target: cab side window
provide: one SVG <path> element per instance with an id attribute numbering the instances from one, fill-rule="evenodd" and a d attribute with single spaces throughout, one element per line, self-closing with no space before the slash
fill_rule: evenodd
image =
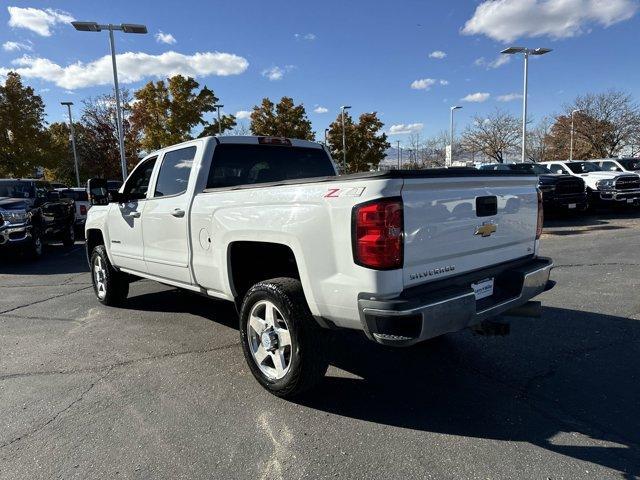
<path id="1" fill-rule="evenodd" d="M 179 195 L 186 192 L 191 170 L 197 149 L 195 145 L 165 153 L 163 158 L 155 188 L 154 197 L 170 196 Z"/>
<path id="2" fill-rule="evenodd" d="M 130 199 L 137 200 L 146 198 L 151 177 L 157 158 L 156 156 L 147 160 L 135 170 L 135 171 L 127 180 L 123 193 Z"/>
<path id="3" fill-rule="evenodd" d="M 567 172 L 565 169 L 565 167 L 560 164 L 551 164 L 549 168 L 551 169 L 553 173 L 562 174 L 567 174 Z"/>
<path id="4" fill-rule="evenodd" d="M 623 170 L 614 163 L 615 162 L 610 161 L 606 161 L 601 163 L 601 166 L 603 170 L 608 171 L 621 171 Z"/>

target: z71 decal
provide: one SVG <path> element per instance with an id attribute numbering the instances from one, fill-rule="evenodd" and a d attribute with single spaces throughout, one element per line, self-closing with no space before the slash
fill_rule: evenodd
<path id="1" fill-rule="evenodd" d="M 329 188 L 327 192 L 324 196 L 326 198 L 351 197 L 361 197 L 367 187 L 352 187 L 347 189 L 335 188 Z"/>

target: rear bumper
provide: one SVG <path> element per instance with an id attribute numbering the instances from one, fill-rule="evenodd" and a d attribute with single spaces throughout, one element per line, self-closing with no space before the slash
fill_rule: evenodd
<path id="1" fill-rule="evenodd" d="M 362 294 L 359 299 L 359 308 L 360 318 L 365 332 L 370 339 L 382 344 L 398 346 L 407 346 L 448 333 L 461 330 L 520 306 L 552 286 L 548 279 L 554 262 L 547 258 L 536 258 L 521 262 L 513 262 L 502 267 L 488 269 L 461 276 L 461 283 L 437 286 L 431 290 L 422 288 L 415 292 L 405 292 L 396 299 L 388 300 L 372 300 L 368 294 Z M 488 277 L 495 278 L 494 296 L 476 301 L 471 283 Z"/>

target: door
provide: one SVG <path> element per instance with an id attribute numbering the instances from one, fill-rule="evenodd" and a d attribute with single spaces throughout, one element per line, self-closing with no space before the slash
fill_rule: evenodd
<path id="1" fill-rule="evenodd" d="M 132 173 L 126 181 L 123 191 L 123 197 L 126 201 L 119 203 L 110 203 L 108 218 L 110 249 L 113 261 L 116 266 L 146 273 L 146 265 L 144 261 L 141 217 L 144 210 L 150 182 L 157 157 L 153 157 L 142 162 Z"/>
<path id="2" fill-rule="evenodd" d="M 148 273 L 160 277 L 185 283 L 192 283 L 191 272 L 189 267 L 190 251 L 188 239 L 188 220 L 190 200 L 189 186 L 193 163 L 197 150 L 197 146 L 189 146 L 167 152 L 163 155 L 153 193 L 147 201 L 142 219 L 145 249 L 144 256 Z"/>

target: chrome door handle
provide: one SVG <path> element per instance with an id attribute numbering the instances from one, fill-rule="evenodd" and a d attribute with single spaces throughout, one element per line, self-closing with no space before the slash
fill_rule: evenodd
<path id="1" fill-rule="evenodd" d="M 175 208 L 171 213 L 174 217 L 180 218 L 184 217 L 185 213 L 185 211 L 179 208 Z"/>
<path id="2" fill-rule="evenodd" d="M 135 218 L 139 218 L 141 215 L 141 213 L 137 211 L 131 211 L 127 216 Z"/>

